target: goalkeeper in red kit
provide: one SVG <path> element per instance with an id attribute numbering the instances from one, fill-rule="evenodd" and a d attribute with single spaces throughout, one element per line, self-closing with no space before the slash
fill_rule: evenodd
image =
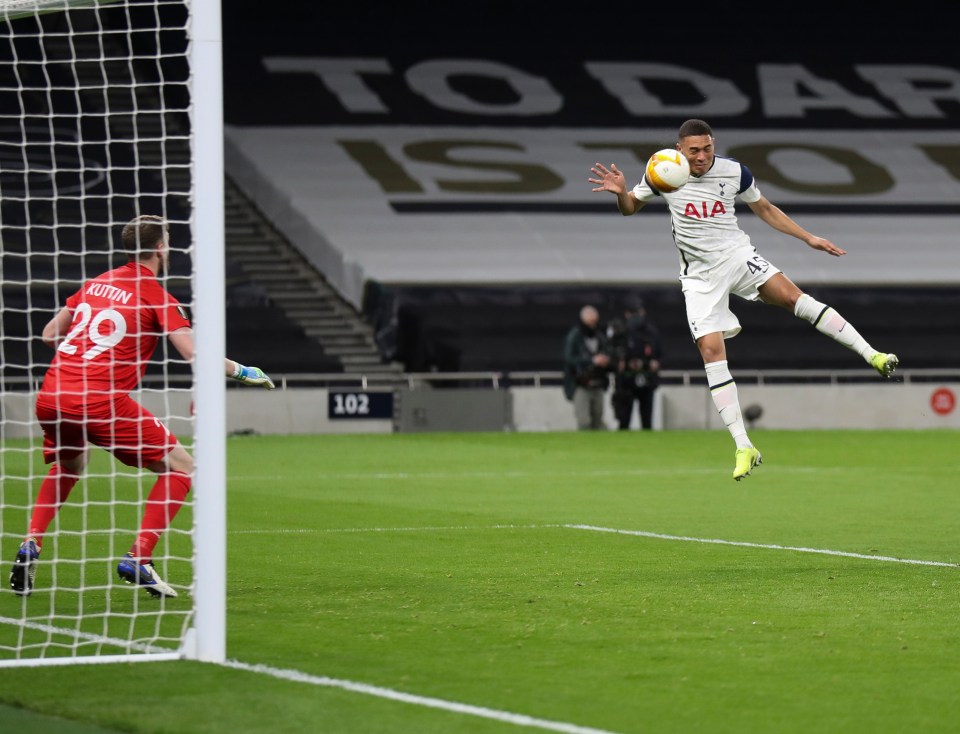
<path id="1" fill-rule="evenodd" d="M 142 586 L 155 597 L 177 597 L 176 591 L 159 576 L 152 562 L 153 550 L 182 505 L 191 487 L 194 459 L 162 423 L 128 394 L 137 387 L 161 337 L 166 336 L 183 359 L 192 363 L 194 352 L 192 329 L 182 305 L 161 286 L 157 275 L 166 271 L 169 260 L 169 229 L 161 217 L 142 215 L 125 224 L 121 238 L 130 262 L 85 282 L 43 330 L 42 341 L 56 351 L 36 400 L 36 414 L 43 432 L 43 456 L 51 466 L 36 498 L 26 539 L 20 546 L 9 578 L 12 591 L 25 597 L 32 592 L 45 532 L 80 477 L 88 461 L 90 443 L 103 448 L 127 466 L 147 468 L 158 476 L 149 494 L 137 538 L 117 568 L 121 580 Z M 226 359 L 224 375 L 247 384 L 273 389 L 273 381 L 259 368 L 247 367 Z"/>

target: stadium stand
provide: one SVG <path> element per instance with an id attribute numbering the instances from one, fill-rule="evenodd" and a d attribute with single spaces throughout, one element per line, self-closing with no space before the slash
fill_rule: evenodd
<path id="1" fill-rule="evenodd" d="M 276 362 L 276 372 L 333 373 L 347 371 L 365 373 L 399 373 L 401 365 L 383 359 L 374 339 L 373 330 L 356 310 L 335 291 L 321 274 L 262 215 L 228 177 L 225 188 L 226 232 L 226 256 L 236 275 L 227 281 L 233 288 L 233 296 L 228 289 L 228 341 L 232 332 L 237 340 L 247 337 L 251 354 L 256 354 L 263 329 L 246 324 L 248 318 L 242 313 L 237 286 L 242 282 L 260 302 L 267 305 L 279 325 L 289 325 L 278 334 L 271 334 L 270 358 Z M 262 325 L 269 330 L 269 321 Z"/>
<path id="2" fill-rule="evenodd" d="M 677 285 L 637 288 L 631 286 L 472 288 L 436 286 L 405 287 L 396 295 L 400 302 L 396 336 L 396 358 L 413 371 L 547 371 L 560 369 L 563 339 L 584 303 L 598 307 L 605 322 L 622 312 L 626 297 L 640 294 L 663 339 L 665 369 L 699 370 L 701 362 L 687 329 L 682 295 Z M 960 365 L 960 344 L 942 335 L 960 333 L 960 292 L 956 289 L 899 288 L 873 289 L 809 288 L 811 295 L 834 306 L 872 342 L 910 358 L 912 368 L 945 368 Z M 744 301 L 732 304 L 744 331 L 727 344 L 728 352 L 741 370 L 804 369 L 842 370 L 862 367 L 844 348 L 816 334 L 809 324 L 773 307 Z"/>
<path id="3" fill-rule="evenodd" d="M 22 127 L 9 119 L 0 129 L 0 218 L 2 294 L 2 375 L 7 389 L 23 389 L 41 376 L 52 355 L 38 339 L 44 325 L 84 280 L 127 261 L 119 242 L 119 229 L 138 213 L 161 213 L 174 222 L 171 228 L 172 258 L 166 286 L 184 305 L 191 302 L 190 262 L 184 251 L 192 245 L 184 202 L 190 189 L 190 160 L 186 137 L 188 100 L 184 83 L 178 95 L 168 84 L 161 99 L 158 78 L 187 80 L 183 59 L 172 54 L 160 64 L 135 57 L 131 63 L 80 59 L 122 58 L 129 52 L 109 46 L 126 41 L 88 25 L 96 21 L 91 13 L 58 13 L 41 18 L 47 32 L 42 42 L 33 34 L 24 34 L 15 45 L 21 65 L 3 64 L 0 102 L 7 113 L 22 109 L 30 118 L 49 117 L 52 125 Z M 272 372 L 343 372 L 343 364 L 271 299 L 263 287 L 249 278 L 239 263 L 229 259 L 226 264 L 226 352 Z M 147 376 L 161 373 L 160 344 L 156 358 L 148 365 Z M 243 201 L 231 212 L 236 219 L 244 219 Z M 187 364 L 172 365 L 172 374 L 189 372 Z M 2 53 L 12 53 L 13 45 L 1 44 Z M 71 38 L 62 33 L 68 26 L 76 32 Z M 155 12 L 148 8 L 131 8 L 130 12 Z M 64 93 L 46 94 L 49 85 Z"/>

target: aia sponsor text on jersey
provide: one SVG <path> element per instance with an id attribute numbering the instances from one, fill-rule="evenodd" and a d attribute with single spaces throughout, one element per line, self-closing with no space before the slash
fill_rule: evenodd
<path id="1" fill-rule="evenodd" d="M 688 217 L 703 219 L 719 216 L 727 213 L 723 202 L 719 201 L 714 201 L 711 206 L 707 201 L 702 201 L 699 210 L 695 203 L 691 202 L 686 203 L 683 214 Z"/>

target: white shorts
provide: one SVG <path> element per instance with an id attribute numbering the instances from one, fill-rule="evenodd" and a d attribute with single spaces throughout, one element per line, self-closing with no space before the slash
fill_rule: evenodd
<path id="1" fill-rule="evenodd" d="M 722 332 L 724 339 L 731 338 L 740 332 L 741 326 L 737 318 L 729 308 L 729 297 L 732 293 L 746 300 L 755 300 L 759 297 L 758 290 L 769 278 L 781 271 L 757 253 L 753 246 L 734 249 L 726 258 L 703 269 L 680 276 L 680 280 L 685 299 L 688 325 L 694 341 L 710 333 Z"/>

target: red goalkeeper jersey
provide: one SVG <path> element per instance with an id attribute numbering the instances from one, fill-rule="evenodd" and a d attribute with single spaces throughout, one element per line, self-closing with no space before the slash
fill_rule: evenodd
<path id="1" fill-rule="evenodd" d="M 191 325 L 181 304 L 163 288 L 150 270 L 135 261 L 89 280 L 65 302 L 73 317 L 70 330 L 59 346 L 45 377 L 37 402 L 67 412 L 90 413 L 93 406 L 102 405 L 136 388 L 161 337 L 175 330 Z"/>

